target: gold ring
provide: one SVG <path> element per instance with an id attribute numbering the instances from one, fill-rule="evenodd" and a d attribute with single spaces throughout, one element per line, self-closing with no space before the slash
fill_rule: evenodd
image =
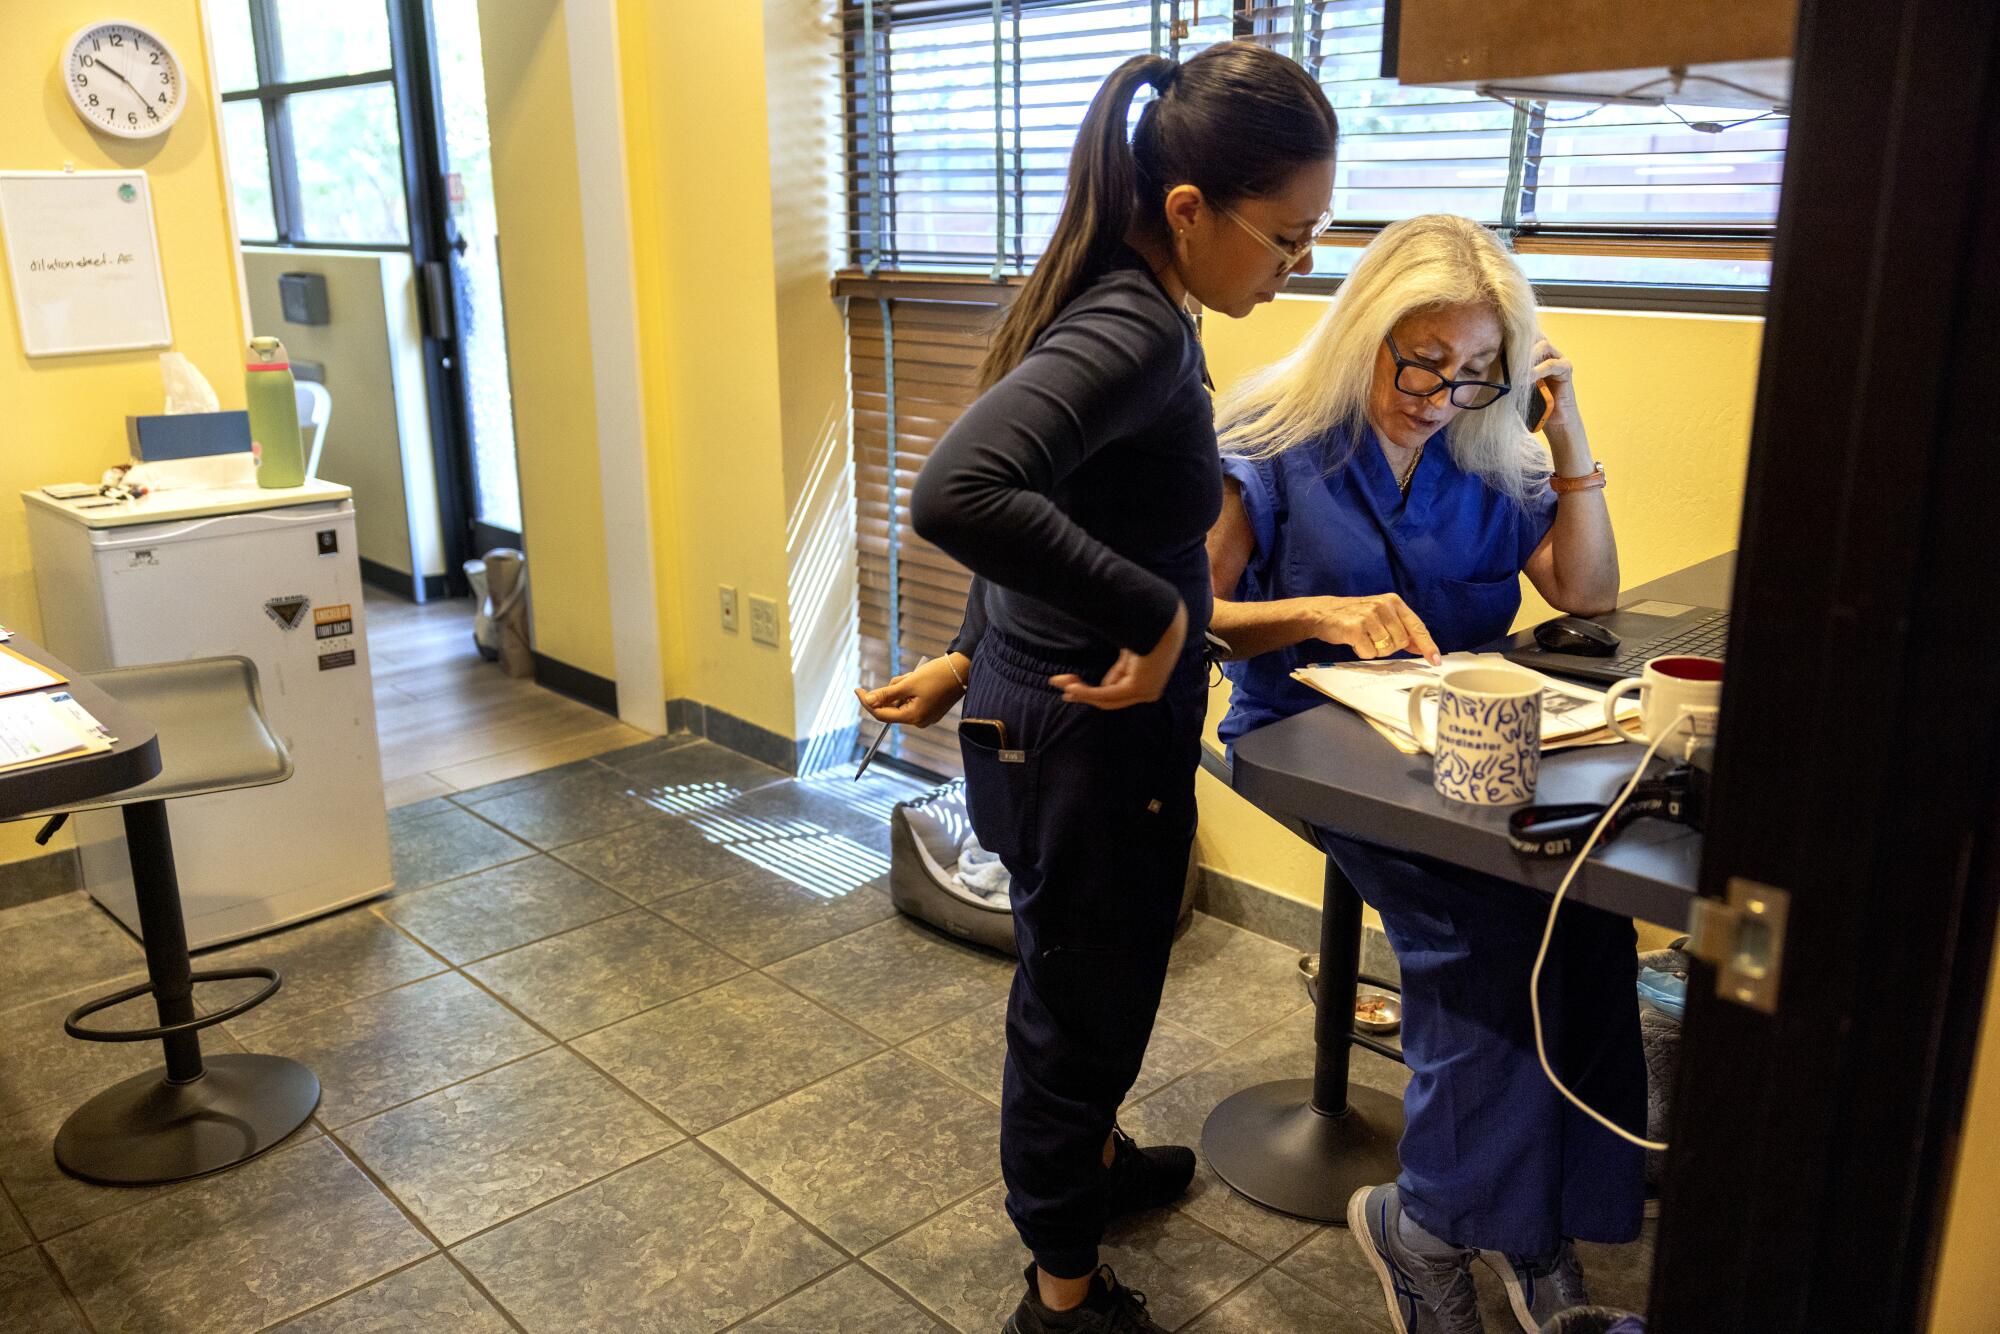
<path id="1" fill-rule="evenodd" d="M 1373 639 L 1373 645 L 1378 650 L 1387 648 L 1394 642 L 1390 639 L 1385 637 Z"/>

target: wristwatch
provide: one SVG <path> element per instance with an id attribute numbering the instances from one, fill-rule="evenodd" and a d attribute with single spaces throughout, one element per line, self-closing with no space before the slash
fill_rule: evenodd
<path id="1" fill-rule="evenodd" d="M 1549 484 L 1552 491 L 1558 494 L 1604 488 L 1607 482 L 1602 464 L 1597 463 L 1591 473 L 1575 477 L 1552 476 Z"/>

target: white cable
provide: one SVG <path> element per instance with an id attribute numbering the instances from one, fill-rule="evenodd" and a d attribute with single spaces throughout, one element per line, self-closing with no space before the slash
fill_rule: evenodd
<path id="1" fill-rule="evenodd" d="M 1553 935 L 1558 913 L 1570 886 L 1602 834 L 1635 789 L 1662 743 L 1685 724 L 1692 724 L 1693 711 L 1683 709 L 1650 745 L 1627 783 L 1608 808 L 1577 853 L 1554 896 L 1530 978 L 1530 1000 L 1536 1049 L 1544 1073 L 1553 1086 L 1572 1104 L 1620 1138 L 1645 1150 L 1665 1151 L 1669 1146 L 1631 1133 L 1583 1101 L 1556 1074 L 1547 1055 L 1539 994 L 1540 978 Z"/>

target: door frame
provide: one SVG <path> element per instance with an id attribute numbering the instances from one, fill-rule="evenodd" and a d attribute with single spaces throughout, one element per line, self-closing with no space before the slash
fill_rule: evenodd
<path id="1" fill-rule="evenodd" d="M 1991 559 L 1992 516 L 2000 510 L 2000 452 L 1977 390 L 1987 352 L 2000 338 L 2000 13 L 1948 0 L 1801 0 L 1790 138 L 1752 439 L 1702 891 L 1713 899 L 1738 875 L 1789 891 L 1790 913 L 1776 1013 L 1765 1015 L 1716 997 L 1714 970 L 1700 964 L 1692 980 L 1654 1275 L 1651 1324 L 1657 1334 L 1803 1334 L 1814 1330 L 1921 1331 L 1925 1326 L 1983 1008 L 2000 894 L 2000 785 L 1993 760 L 2000 737 L 2000 566 Z"/>

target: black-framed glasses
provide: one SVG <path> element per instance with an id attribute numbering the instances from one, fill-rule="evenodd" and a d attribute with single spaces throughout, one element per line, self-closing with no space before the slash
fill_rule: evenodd
<path id="1" fill-rule="evenodd" d="M 1471 380 L 1447 380 L 1432 369 L 1404 358 L 1390 334 L 1384 339 L 1397 368 L 1395 386 L 1399 391 L 1414 397 L 1429 398 L 1448 386 L 1452 403 L 1462 409 L 1475 411 L 1491 406 L 1511 391 L 1511 374 L 1504 346 L 1501 351 L 1502 382 Z"/>

